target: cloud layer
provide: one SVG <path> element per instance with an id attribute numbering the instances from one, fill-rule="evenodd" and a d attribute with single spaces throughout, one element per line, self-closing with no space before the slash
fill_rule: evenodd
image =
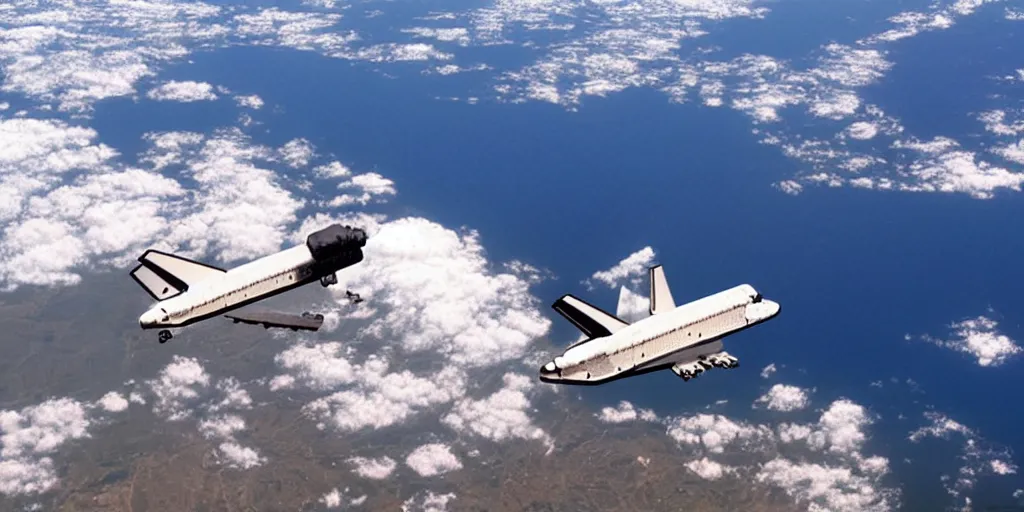
<path id="1" fill-rule="evenodd" d="M 979 367 L 998 366 L 1021 353 L 1022 349 L 1016 342 L 997 330 L 998 323 L 994 320 L 985 316 L 975 317 L 951 324 L 952 338 L 944 340 L 925 335 L 921 339 L 939 346 L 968 354 L 975 358 Z M 907 335 L 907 340 L 912 337 Z"/>

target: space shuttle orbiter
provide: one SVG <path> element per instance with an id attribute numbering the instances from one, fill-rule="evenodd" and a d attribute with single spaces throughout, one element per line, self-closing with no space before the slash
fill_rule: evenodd
<path id="1" fill-rule="evenodd" d="M 668 368 L 686 381 L 713 367 L 730 368 L 738 366 L 738 359 L 723 350 L 722 338 L 775 317 L 781 311 L 778 303 L 765 299 L 750 285 L 744 284 L 677 307 L 674 302 L 661 265 L 649 268 L 651 316 L 630 324 L 572 295 L 564 295 L 551 306 L 582 331 L 587 338 L 570 346 L 564 353 L 542 367 L 539 380 L 562 384 L 599 384 L 617 379 Z"/>
<path id="2" fill-rule="evenodd" d="M 306 314 L 298 315 L 259 310 L 234 311 L 245 306 L 317 280 L 325 287 L 338 282 L 335 272 L 360 262 L 363 258 L 362 248 L 367 240 L 365 230 L 334 224 L 309 235 L 304 243 L 227 270 L 159 251 L 149 250 L 139 257 L 140 264 L 130 272 L 131 277 L 158 302 L 139 317 L 139 324 L 144 329 L 163 328 L 158 335 L 162 344 L 172 337 L 169 328 L 186 326 L 212 317 L 232 312 L 228 317 L 235 321 L 296 329 L 317 330 L 323 320 L 323 316 Z"/>

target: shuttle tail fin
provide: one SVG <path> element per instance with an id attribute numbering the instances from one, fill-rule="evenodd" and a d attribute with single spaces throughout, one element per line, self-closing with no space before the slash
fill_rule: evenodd
<path id="1" fill-rule="evenodd" d="M 650 291 L 650 311 L 651 315 L 668 312 L 676 308 L 671 292 L 670 288 L 667 282 L 663 266 L 657 265 L 649 269 Z"/>

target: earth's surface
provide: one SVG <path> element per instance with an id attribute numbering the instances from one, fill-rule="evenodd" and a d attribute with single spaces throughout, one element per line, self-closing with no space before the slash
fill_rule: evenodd
<path id="1" fill-rule="evenodd" d="M 1015 1 L 603 0 L 489 0 L 485 2 L 342 1 L 7 0 L 0 10 L 0 510 L 867 510 L 1024 509 L 1016 452 L 1024 443 L 1021 360 L 1024 259 L 1024 5 Z M 677 304 L 747 282 L 783 306 L 780 317 L 725 341 L 742 365 L 684 382 L 667 370 L 596 387 L 559 387 L 538 382 L 537 369 L 580 335 L 547 306 L 569 292 L 634 322 L 647 314 L 646 268 L 663 263 Z M 332 289 L 312 285 L 272 299 L 268 306 L 325 314 L 325 328 L 314 334 L 263 329 L 218 318 L 185 329 L 163 346 L 136 320 L 153 302 L 127 275 L 137 256 L 152 247 L 228 268 L 301 242 L 307 233 L 334 222 L 358 225 L 371 233 L 364 262 L 343 272 Z M 366 302 L 350 304 L 344 290 L 359 292 Z"/>

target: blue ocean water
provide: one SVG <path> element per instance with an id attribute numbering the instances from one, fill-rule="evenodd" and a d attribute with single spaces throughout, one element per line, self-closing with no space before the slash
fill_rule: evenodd
<path id="1" fill-rule="evenodd" d="M 924 11 L 933 3 L 929 0 L 872 0 L 853 2 L 818 2 L 811 0 L 776 0 L 757 3 L 752 7 L 766 7 L 770 10 L 761 18 L 739 18 L 728 20 L 717 26 L 707 35 L 695 40 L 700 45 L 715 45 L 721 49 L 713 55 L 717 59 L 730 59 L 746 53 L 771 56 L 785 60 L 795 61 L 796 67 L 801 69 L 814 65 L 814 58 L 820 56 L 820 47 L 832 43 L 854 46 L 855 42 L 870 34 L 879 33 L 894 27 L 888 18 L 905 11 Z"/>
<path id="2" fill-rule="evenodd" d="M 579 281 L 648 244 L 657 250 L 679 303 L 748 281 L 784 307 L 778 319 L 729 339 L 729 350 L 742 360 L 738 370 L 712 372 L 686 384 L 667 371 L 578 391 L 599 406 L 626 399 L 664 414 L 690 413 L 723 398 L 731 401 L 723 410 L 732 415 L 748 415 L 750 402 L 776 381 L 816 388 L 813 405 L 820 407 L 845 396 L 884 415 L 872 446 L 884 454 L 924 421 L 919 412 L 929 404 L 997 441 L 1024 447 L 1020 410 L 1008 406 L 1024 399 L 1024 380 L 1015 362 L 999 368 L 979 368 L 969 356 L 904 338 L 904 333 L 944 336 L 947 323 L 996 310 L 1001 329 L 1016 340 L 1024 337 L 1018 313 L 1024 306 L 1021 295 L 1024 218 L 1012 193 L 983 202 L 960 195 L 895 193 L 811 188 L 795 198 L 772 189 L 770 183 L 790 177 L 799 167 L 773 147 L 756 144 L 748 119 L 733 110 L 669 104 L 663 95 L 650 91 L 629 91 L 604 99 L 590 99 L 575 113 L 542 102 L 513 105 L 482 101 L 476 105 L 433 99 L 487 88 L 473 74 L 440 80 L 419 74 L 419 65 L 397 66 L 395 80 L 361 66 L 295 51 L 235 48 L 196 56 L 194 64 L 171 67 L 161 77 L 206 80 L 244 94 L 260 94 L 269 104 L 252 116 L 267 124 L 250 129 L 257 142 L 277 145 L 301 136 L 360 172 L 373 169 L 396 181 L 402 207 L 452 227 L 464 225 L 479 230 L 492 261 L 519 259 L 551 270 L 560 278 L 535 290 L 546 304 L 568 291 L 613 310 L 618 290 L 587 291 Z M 236 113 L 224 103 L 180 105 L 118 100 L 101 105 L 95 123 L 106 142 L 129 154 L 138 150 L 141 131 L 234 126 Z M 935 70 L 944 56 L 902 45 L 900 64 L 871 100 L 901 117 L 911 132 L 926 136 L 930 125 L 955 138 L 978 127 L 962 120 L 977 102 L 966 99 L 951 111 L 905 100 L 929 79 L 908 69 Z M 894 397 L 869 386 L 871 380 L 913 378 L 927 394 Z M 934 86 L 926 89 L 934 101 L 984 97 L 980 82 L 958 82 L 959 95 Z M 554 340 L 567 343 L 576 332 L 552 312 Z M 782 367 L 773 381 L 760 379 L 759 370 L 772 361 Z M 905 407 L 909 421 L 889 423 L 895 412 Z M 935 479 L 908 472 L 934 492 Z M 985 50 L 982 45 L 958 48 L 962 52 Z M 893 468 L 901 478 L 904 471 L 894 457 Z"/>
<path id="3" fill-rule="evenodd" d="M 1000 87 L 999 79 L 1014 73 L 1022 64 L 1018 57 L 1024 42 L 1024 32 L 1017 28 L 1018 23 L 1005 20 L 1000 9 L 983 9 L 973 16 L 962 19 L 947 30 L 924 33 L 893 45 L 886 58 L 896 63 L 879 86 L 868 88 L 864 93 L 865 100 L 882 105 L 888 113 L 901 119 L 908 132 L 926 140 L 936 136 L 968 137 L 984 131 L 983 125 L 975 119 L 980 112 L 1006 105 L 1020 106 L 1021 94 L 1019 87 Z"/>

